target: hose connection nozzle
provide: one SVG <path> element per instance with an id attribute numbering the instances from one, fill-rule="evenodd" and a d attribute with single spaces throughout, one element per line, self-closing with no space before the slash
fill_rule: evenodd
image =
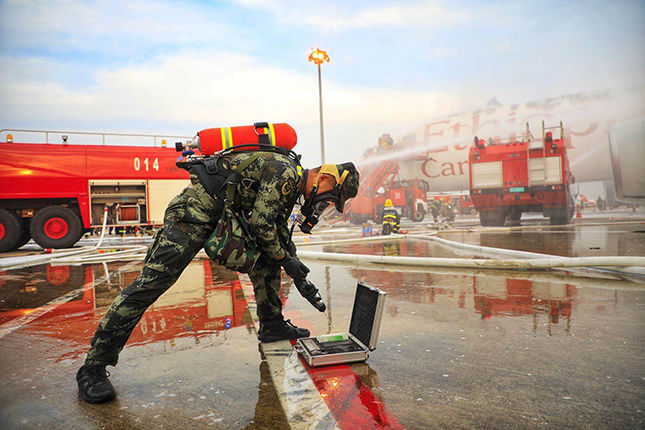
<path id="1" fill-rule="evenodd" d="M 302 296 L 310 302 L 318 311 L 323 312 L 326 310 L 326 306 L 318 290 L 314 285 L 314 284 L 305 279 L 295 279 L 294 283 L 296 287 Z"/>
<path id="2" fill-rule="evenodd" d="M 192 138 L 192 139 L 185 142 L 175 142 L 175 148 L 177 152 L 182 152 L 197 149 L 199 150 L 200 148 L 199 133 Z"/>

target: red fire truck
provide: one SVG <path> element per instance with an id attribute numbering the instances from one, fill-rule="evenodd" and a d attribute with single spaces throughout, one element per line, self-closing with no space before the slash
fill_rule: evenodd
<path id="1" fill-rule="evenodd" d="M 444 203 L 451 204 L 454 210 L 460 215 L 475 214 L 476 210 L 471 200 L 469 191 L 459 191 L 455 192 L 427 193 L 428 201 L 432 200 L 441 201 Z"/>
<path id="2" fill-rule="evenodd" d="M 423 179 L 402 180 L 398 177 L 399 165 L 397 161 L 387 160 L 375 165 L 361 166 L 361 183 L 357 196 L 348 201 L 343 215 L 356 225 L 369 220 L 380 222 L 385 200 L 389 198 L 402 216 L 418 222 L 423 220 L 428 211 L 427 201 L 428 183 Z"/>
<path id="3" fill-rule="evenodd" d="M 174 148 L 142 146 L 89 145 L 38 143 L 14 143 L 10 133 L 5 142 L 0 142 L 0 252 L 20 247 L 31 239 L 44 248 L 66 248 L 76 243 L 85 231 L 102 225 L 104 209 L 108 208 L 108 226 L 149 227 L 162 224 L 164 211 L 169 200 L 188 184 L 189 173 L 175 165 L 178 155 Z M 93 133 L 99 136 L 113 136 L 139 138 L 145 135 L 126 135 Z M 170 138 L 183 138 L 179 136 L 164 136 Z"/>
<path id="4" fill-rule="evenodd" d="M 476 210 L 470 197 L 470 193 L 466 191 L 454 194 L 452 198 L 452 204 L 457 210 L 460 215 L 475 214 Z"/>
<path id="5" fill-rule="evenodd" d="M 428 210 L 427 205 L 427 193 L 429 189 L 428 183 L 424 180 L 418 179 L 406 180 L 395 181 L 391 183 L 383 196 L 379 196 L 376 200 L 382 206 L 387 198 L 391 199 L 394 207 L 398 208 L 403 216 L 418 222 L 423 220 Z M 382 214 L 382 208 L 379 207 L 379 214 Z"/>
<path id="6" fill-rule="evenodd" d="M 513 222 L 519 222 L 522 212 L 541 212 L 555 225 L 567 224 L 571 219 L 574 209 L 574 202 L 569 190 L 574 179 L 570 169 L 563 136 L 563 125 L 546 128 L 542 122 L 542 139 L 535 139 L 531 134 L 527 123 L 526 136 L 514 137 L 505 143 L 491 139 L 486 142 L 475 137 L 475 142 L 469 151 L 470 175 L 470 193 L 473 204 L 479 213 L 481 224 L 485 226 L 503 226 L 507 218 Z M 546 130 L 560 128 L 560 139 L 554 139 L 551 131 Z"/>

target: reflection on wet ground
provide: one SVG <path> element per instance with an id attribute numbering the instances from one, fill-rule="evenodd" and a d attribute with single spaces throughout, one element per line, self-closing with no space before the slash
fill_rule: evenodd
<path id="1" fill-rule="evenodd" d="M 440 246 L 426 240 L 410 238 L 405 240 L 396 240 L 380 242 L 327 245 L 322 246 L 322 250 L 326 252 L 331 252 L 351 254 L 372 255 L 398 256 L 421 257 L 460 258 L 465 258 L 463 253 L 454 253 L 445 247 Z M 306 248 L 308 250 L 317 250 L 314 246 Z"/>
<path id="2" fill-rule="evenodd" d="M 98 322 L 118 293 L 137 277 L 143 264 L 128 265 L 127 270 L 123 270 L 125 263 L 112 263 L 108 270 L 113 272 L 109 280 L 94 288 L 91 283 L 106 272 L 102 265 L 82 266 L 45 266 L 45 273 L 36 271 L 32 268 L 16 270 L 9 276 L 5 276 L 0 305 L 0 321 L 5 322 L 18 316 L 25 315 L 54 299 L 87 283 L 90 287 L 73 295 L 70 299 L 29 325 L 28 330 L 37 331 L 42 327 L 45 333 L 64 337 L 86 347 Z M 172 340 L 185 336 L 203 337 L 229 328 L 243 325 L 246 302 L 237 279 L 234 274 L 210 264 L 209 260 L 200 260 L 192 263 L 183 274 L 179 282 L 149 308 L 130 338 L 130 344 L 141 344 Z M 70 332 L 75 334 L 88 333 L 75 339 L 71 337 Z M 51 333 L 44 328 L 52 328 Z"/>
<path id="3" fill-rule="evenodd" d="M 103 427 L 114 421 L 114 427 L 128 427 L 143 423 L 172 428 L 177 420 L 203 425 L 216 425 L 221 427 L 280 428 L 286 425 L 271 381 L 264 372 L 245 298 L 237 275 L 205 260 L 196 260 L 191 263 L 178 282 L 147 310 L 131 337 L 111 378 L 119 391 L 117 402 L 99 408 L 78 402 L 74 378 L 75 371 L 82 362 L 97 325 L 116 295 L 138 276 L 142 264 L 111 263 L 107 265 L 67 266 L 42 266 L 3 273 L 0 278 L 0 320 L 16 325 L 27 324 L 0 339 L 0 350 L 3 360 L 0 376 L 6 382 L 0 392 L 0 400 L 3 405 L 0 421 L 12 427 L 51 427 L 52 421 L 69 422 L 85 429 L 88 422 Z M 32 321 L 28 317 L 37 308 L 84 285 L 88 287 L 69 296 L 69 300 L 55 307 Z M 73 411 L 71 415 L 58 409 L 61 393 Z M 104 275 L 110 273 L 109 281 L 92 284 Z M 290 290 L 284 289 L 284 301 Z"/>
<path id="4" fill-rule="evenodd" d="M 625 281 L 599 281 L 541 272 L 518 272 L 435 269 L 423 272 L 396 268 L 380 269 L 308 262 L 311 280 L 319 287 L 329 309 L 322 315 L 284 281 L 281 294 L 286 317 L 318 334 L 344 332 L 349 328 L 356 282 L 361 280 L 388 293 L 377 348 L 366 363 L 310 370 L 311 377 L 341 428 L 384 426 L 410 428 L 511 428 L 540 427 L 643 428 L 645 405 L 645 339 L 642 328 L 645 317 L 645 289 L 642 284 Z M 0 378 L 5 382 L 0 390 L 0 425 L 4 428 L 115 428 L 146 427 L 288 428 L 265 359 L 260 353 L 238 275 L 197 258 L 177 282 L 142 317 L 110 378 L 120 392 L 116 402 L 106 405 L 87 405 L 78 399 L 74 375 L 83 358 L 97 324 L 116 295 L 138 275 L 142 263 L 115 263 L 78 266 L 39 266 L 0 273 Z M 521 234 L 480 232 L 448 237 L 486 245 L 562 255 L 585 255 L 581 240 L 594 241 L 595 226 L 589 234 L 563 228 L 543 237 L 528 231 Z M 370 244 L 324 245 L 327 251 L 367 254 L 455 257 L 432 243 L 418 239 Z M 606 229 L 601 253 L 643 255 L 643 237 L 624 226 Z M 68 293 L 64 301 L 51 301 Z"/>
<path id="5" fill-rule="evenodd" d="M 585 256 L 645 256 L 645 224 L 641 223 L 624 224 L 586 225 L 567 226 L 555 228 L 546 225 L 544 229 L 536 228 L 528 228 L 520 230 L 483 231 L 442 233 L 441 237 L 465 243 L 486 246 L 572 257 Z"/>
<path id="6" fill-rule="evenodd" d="M 402 272 L 333 266 L 318 271 L 313 278 L 318 285 L 329 285 L 333 322 L 311 313 L 315 333 L 336 332 L 348 328 L 355 280 L 363 280 L 381 288 L 388 294 L 377 350 L 370 356 L 369 365 L 378 375 L 378 385 L 370 387 L 402 426 L 408 428 L 512 428 L 547 425 L 557 428 L 586 426 L 619 428 L 642 426 L 645 403 L 645 340 L 642 335 L 642 323 L 645 319 L 645 291 L 630 282 L 613 283 L 622 289 L 606 289 L 583 286 L 560 279 L 532 273 L 519 274 L 498 272 L 482 275 L 442 272 Z"/>
<path id="7" fill-rule="evenodd" d="M 0 299 L 0 325 L 14 318 L 29 314 L 32 310 L 40 307 L 53 300 L 82 286 L 93 277 L 90 267 L 64 266 L 56 266 L 46 265 L 43 270 L 36 270 L 29 268 L 16 270 L 9 272 L 0 272 L 0 286 L 2 293 Z"/>

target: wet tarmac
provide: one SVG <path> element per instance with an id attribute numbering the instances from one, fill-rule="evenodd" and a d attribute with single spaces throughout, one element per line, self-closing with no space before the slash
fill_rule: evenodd
<path id="1" fill-rule="evenodd" d="M 340 428 L 643 428 L 645 419 L 645 283 L 641 280 L 628 281 L 590 279 L 545 271 L 477 271 L 461 269 L 414 270 L 324 264 L 307 261 L 311 280 L 318 286 L 329 307 L 325 315 L 316 311 L 285 281 L 281 293 L 286 317 L 316 334 L 344 332 L 348 329 L 357 280 L 383 289 L 387 294 L 378 345 L 366 363 L 331 367 L 308 372 Z M 79 399 L 74 376 L 83 359 L 96 326 L 114 297 L 139 274 L 141 262 L 61 266 L 44 265 L 0 272 L 0 379 L 0 428 L 175 428 L 179 426 L 218 428 L 288 428 L 290 424 L 279 397 L 267 359 L 259 349 L 244 291 L 237 274 L 196 258 L 177 283 L 147 311 L 121 355 L 119 365 L 109 369 L 118 394 L 117 401 L 103 405 L 89 405 Z M 535 229 L 442 233 L 442 237 L 469 243 L 569 256 L 600 255 L 645 255 L 645 240 L 643 223 Z M 308 248 L 365 254 L 454 257 L 450 251 L 426 241 L 408 239 L 369 244 L 322 245 Z M 361 236 L 359 227 L 350 227 L 337 237 Z"/>
<path id="2" fill-rule="evenodd" d="M 467 232 L 443 233 L 441 237 L 461 242 L 491 247 L 495 247 L 570 257 L 601 256 L 628 256 L 645 255 L 645 223 L 621 223 L 598 225 L 588 225 L 556 227 L 548 226 L 515 230 L 507 229 Z"/>

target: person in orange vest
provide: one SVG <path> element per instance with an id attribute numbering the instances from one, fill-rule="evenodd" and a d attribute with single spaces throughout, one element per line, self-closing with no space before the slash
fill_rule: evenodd
<path id="1" fill-rule="evenodd" d="M 385 236 L 390 233 L 398 233 L 400 226 L 400 217 L 398 213 L 394 207 L 391 199 L 387 199 L 384 204 L 383 219 L 383 229 L 382 231 Z"/>

